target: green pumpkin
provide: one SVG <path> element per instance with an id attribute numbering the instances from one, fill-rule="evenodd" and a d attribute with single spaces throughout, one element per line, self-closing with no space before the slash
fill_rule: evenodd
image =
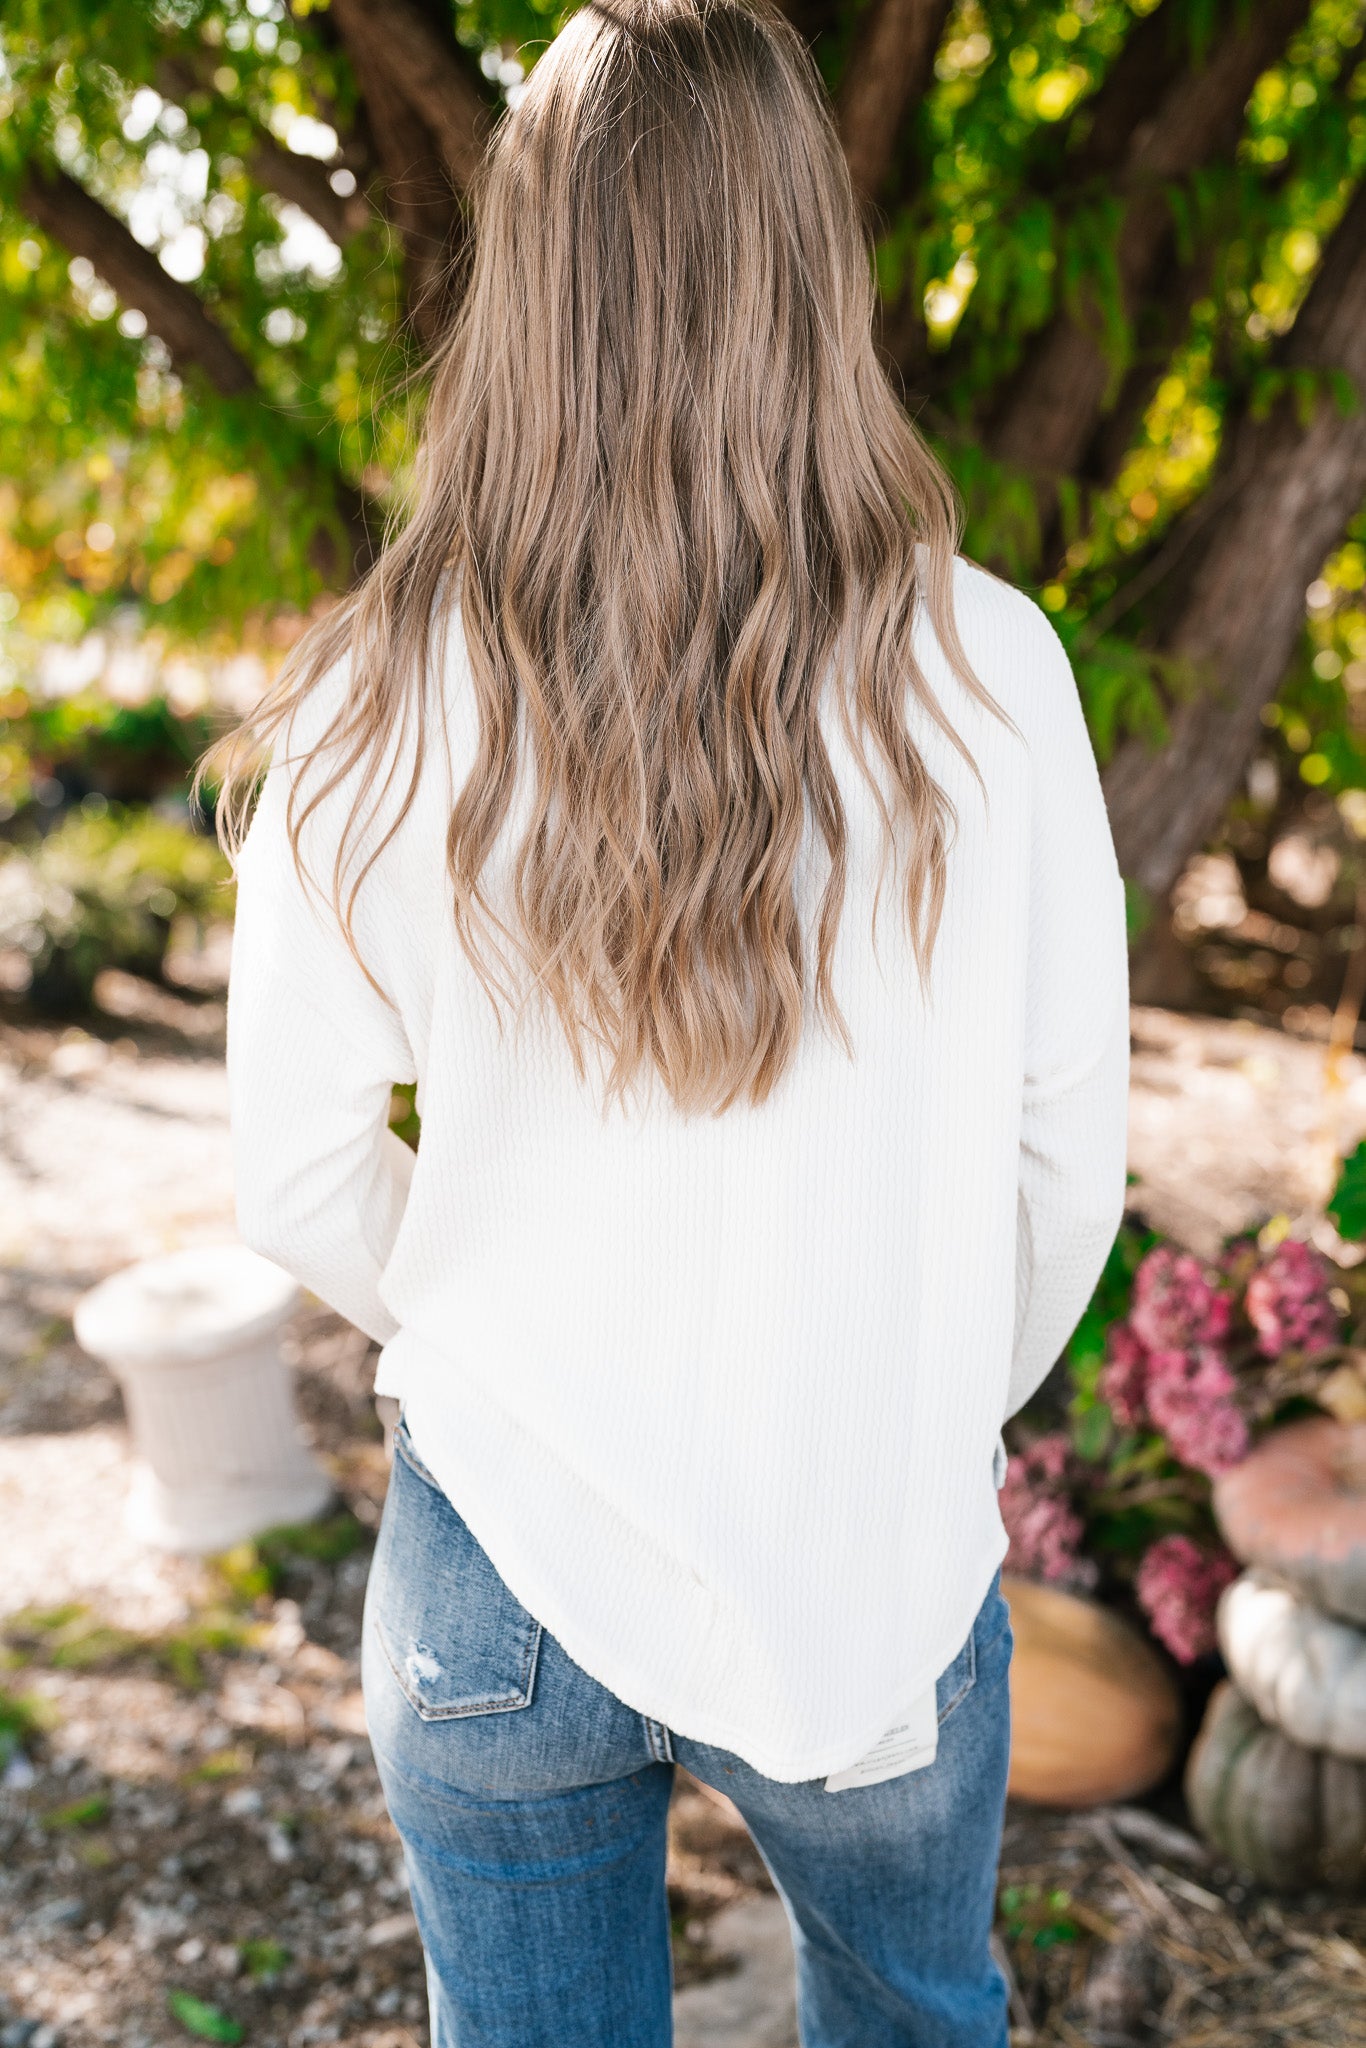
<path id="1" fill-rule="evenodd" d="M 1357 1892 L 1366 1891 L 1366 1762 L 1302 1748 L 1276 1729 L 1267 1726 L 1235 1686 L 1225 1682 L 1214 1693 L 1188 1763 L 1184 1786 L 1194 1824 L 1217 1851 L 1263 1882 L 1283 1888 L 1322 1887 Z"/>

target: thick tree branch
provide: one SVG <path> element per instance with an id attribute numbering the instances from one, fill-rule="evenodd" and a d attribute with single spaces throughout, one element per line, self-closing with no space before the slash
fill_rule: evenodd
<path id="1" fill-rule="evenodd" d="M 452 37 L 444 34 L 414 0 L 332 0 L 332 12 L 352 60 L 360 88 L 368 100 L 377 73 L 387 78 L 427 128 L 458 191 L 466 192 L 477 173 L 492 125 L 493 110 L 475 80 L 472 68 Z"/>
<path id="2" fill-rule="evenodd" d="M 876 0 L 841 84 L 838 111 L 841 137 L 855 189 L 865 201 L 872 202 L 888 173 L 902 116 L 920 100 L 933 75 L 934 60 L 950 9 L 950 0 Z"/>
<path id="3" fill-rule="evenodd" d="M 1213 235 L 1185 261 L 1171 248 L 1164 268 L 1152 278 L 1147 296 L 1134 322 L 1134 355 L 1113 402 L 1100 418 L 1079 466 L 1078 477 L 1092 491 L 1112 485 L 1140 430 L 1142 419 L 1177 347 L 1188 330 L 1191 313 L 1197 300 L 1209 291 L 1215 267 L 1218 240 Z M 1289 182 L 1294 159 L 1286 158 L 1264 184 L 1264 198 L 1269 199 Z M 1046 559 L 1054 559 L 1054 552 L 1046 550 Z"/>
<path id="4" fill-rule="evenodd" d="M 1231 154 L 1241 128 L 1247 99 L 1258 76 L 1273 62 L 1308 11 L 1307 0 L 1263 0 L 1250 15 L 1240 10 L 1216 42 L 1204 66 L 1177 74 L 1154 117 L 1134 128 L 1121 172 L 1120 191 L 1127 201 L 1116 254 L 1122 310 L 1131 320 L 1170 253 L 1173 225 L 1164 186 L 1187 177 L 1202 164 Z M 1076 471 L 1095 432 L 1110 391 L 1111 369 L 1100 338 L 1101 318 L 1093 304 L 1075 315 L 1064 307 L 1037 337 L 986 430 L 986 445 L 998 460 L 1034 473 L 1040 480 L 1046 510 L 1052 503 L 1052 480 Z"/>
<path id="5" fill-rule="evenodd" d="M 256 132 L 248 166 L 257 182 L 281 198 L 300 207 L 341 247 L 371 218 L 369 205 L 359 191 L 347 196 L 338 195 L 331 187 L 329 167 L 319 159 L 296 154 L 280 144 L 270 132 L 253 122 Z M 165 58 L 157 68 L 157 85 L 163 96 L 179 104 L 214 91 L 207 66 L 178 53 Z"/>
<path id="6" fill-rule="evenodd" d="M 62 170 L 49 166 L 29 165 L 23 191 L 23 207 L 50 238 L 73 253 L 84 257 L 125 304 L 142 312 L 178 368 L 199 367 L 222 397 L 260 396 L 254 371 L 189 287 L 168 275 L 155 256 L 137 242 L 126 225 Z M 313 455 L 319 482 L 333 500 L 345 530 L 353 573 L 369 561 L 374 550 L 363 500 L 353 486 Z M 322 527 L 317 537 L 320 548 L 330 548 L 332 536 Z"/>
<path id="7" fill-rule="evenodd" d="M 127 226 L 60 168 L 32 166 L 28 170 L 23 202 L 27 212 L 55 241 L 89 261 L 125 304 L 141 311 L 179 364 L 196 363 L 223 396 L 234 396 L 254 388 L 252 369 L 188 286 L 170 277 L 153 254 L 138 243 Z"/>
<path id="8" fill-rule="evenodd" d="M 1024 186 L 1030 195 L 1051 195 L 1114 176 L 1140 130 L 1154 118 L 1165 94 L 1186 65 L 1188 50 L 1181 24 L 1161 8 L 1136 22 L 1100 84 L 1058 130 L 1042 130 L 1036 137 Z M 954 348 L 937 358 L 930 355 L 922 308 L 910 293 L 885 311 L 881 343 L 906 384 L 934 396 L 951 382 L 958 358 Z M 972 331 L 970 312 L 965 334 Z"/>
<path id="9" fill-rule="evenodd" d="M 1172 355 L 1189 329 L 1192 307 L 1210 287 L 1214 251 L 1205 247 L 1188 264 L 1173 260 L 1153 278 L 1150 296 L 1136 317 L 1134 355 L 1110 407 L 1102 413 L 1077 468 L 1079 477 L 1091 491 L 1105 488 L 1114 481 L 1135 441 L 1156 388 L 1170 366 Z"/>
<path id="10" fill-rule="evenodd" d="M 1287 371 L 1348 378 L 1357 395 L 1356 409 L 1345 416 L 1328 389 L 1320 391 L 1310 424 L 1303 426 L 1289 394 L 1263 419 L 1245 413 L 1226 431 L 1223 462 L 1209 493 L 1186 516 L 1194 531 L 1177 569 L 1175 602 L 1161 639 L 1163 651 L 1188 667 L 1206 686 L 1173 710 L 1169 743 L 1154 753 L 1135 740 L 1125 743 L 1105 773 L 1105 786 L 1122 867 L 1156 897 L 1166 894 L 1187 859 L 1215 828 L 1260 737 L 1262 708 L 1274 698 L 1304 627 L 1304 593 L 1366 497 L 1366 191 L 1362 186 L 1342 219 L 1278 361 Z M 1168 545 L 1179 550 L 1183 529 L 1177 528 Z"/>
<path id="11" fill-rule="evenodd" d="M 293 153 L 264 132 L 254 142 L 247 164 L 258 184 L 305 211 L 339 247 L 344 246 L 374 215 L 360 190 L 343 197 L 331 188 L 328 168 L 321 160 Z"/>
<path id="12" fill-rule="evenodd" d="M 1049 174 L 1030 182 L 1052 189 L 1115 173 L 1158 113 L 1171 86 L 1188 70 L 1189 52 L 1181 20 L 1161 7 L 1136 22 L 1099 86 L 1074 110 L 1065 127 Z"/>

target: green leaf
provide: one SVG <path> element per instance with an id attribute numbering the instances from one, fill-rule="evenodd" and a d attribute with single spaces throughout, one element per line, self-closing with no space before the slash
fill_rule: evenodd
<path id="1" fill-rule="evenodd" d="M 110 1810 L 110 1800 L 105 1794 L 95 1794 L 53 1810 L 43 1816 L 43 1826 L 51 1830 L 62 1830 L 98 1826 L 107 1818 Z"/>
<path id="2" fill-rule="evenodd" d="M 244 1748 L 231 1748 L 216 1752 L 186 1774 L 190 1782 L 213 1782 L 250 1771 L 254 1761 L 252 1753 Z"/>
<path id="3" fill-rule="evenodd" d="M 1104 1459 L 1112 1437 L 1113 1427 L 1109 1410 L 1102 1401 L 1079 1414 L 1074 1422 L 1073 1441 L 1078 1455 L 1087 1462 L 1097 1463 Z"/>
<path id="4" fill-rule="evenodd" d="M 173 1989 L 167 1992 L 167 2005 L 170 2012 L 189 2033 L 200 2039 L 236 2045 L 244 2038 L 244 2027 L 214 2006 L 182 1990 Z"/>
<path id="5" fill-rule="evenodd" d="M 211 1561 L 214 1570 L 224 1583 L 232 1599 L 247 1606 L 275 1592 L 278 1576 L 274 1564 L 265 1560 L 256 1542 L 246 1541 L 214 1557 Z"/>
<path id="6" fill-rule="evenodd" d="M 416 1084 L 412 1083 L 394 1084 L 391 1094 L 391 1105 L 389 1127 L 401 1140 L 416 1151 L 420 1133 L 420 1118 L 416 1109 Z"/>
<path id="7" fill-rule="evenodd" d="M 0 1685 L 0 1770 L 6 1765 L 26 1741 L 37 1739 L 51 1723 L 54 1714 L 50 1704 L 37 1695 L 16 1695 Z"/>
<path id="8" fill-rule="evenodd" d="M 325 1564 L 337 1564 L 352 1554 L 365 1539 L 364 1528 L 349 1511 L 344 1511 L 311 1523 L 280 1526 L 265 1532 L 258 1540 L 262 1557 L 277 1568 L 294 1558 Z"/>
<path id="9" fill-rule="evenodd" d="M 1327 1211 L 1342 1236 L 1347 1239 L 1357 1239 L 1366 1234 L 1366 1139 L 1342 1162 L 1337 1183 L 1327 1205 Z"/>
<path id="10" fill-rule="evenodd" d="M 1079 1931 L 1073 1922 L 1061 1920 L 1040 1930 L 1034 1935 L 1033 1946 L 1042 1951 L 1057 1945 L 1076 1941 Z"/>
<path id="11" fill-rule="evenodd" d="M 254 1981 L 269 1982 L 279 1977 L 292 1959 L 292 1951 L 270 1938 L 263 1937 L 247 1940 L 239 1945 L 239 1954 L 243 1966 Z"/>

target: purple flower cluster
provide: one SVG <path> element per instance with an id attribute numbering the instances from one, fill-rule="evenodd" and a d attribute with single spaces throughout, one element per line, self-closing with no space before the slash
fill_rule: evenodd
<path id="1" fill-rule="evenodd" d="M 1176 1350 L 1221 1343 L 1229 1333 L 1233 1305 L 1229 1295 L 1212 1280 L 1202 1263 L 1193 1255 L 1163 1244 L 1146 1255 L 1136 1273 L 1129 1321 L 1138 1338 L 1152 1351 Z"/>
<path id="2" fill-rule="evenodd" d="M 1130 1316 L 1110 1329 L 1099 1391 L 1121 1429 L 1149 1426 L 1161 1432 L 1176 1460 L 1213 1477 L 1237 1463 L 1247 1450 L 1247 1424 L 1234 1399 L 1237 1384 L 1218 1346 L 1229 1335 L 1233 1302 L 1211 1279 L 1197 1258 L 1163 1245 L 1150 1252 L 1137 1270 Z"/>
<path id="3" fill-rule="evenodd" d="M 1249 1279 L 1245 1296 L 1246 1313 L 1256 1332 L 1260 1350 L 1272 1359 L 1291 1349 L 1311 1351 L 1334 1343 L 1339 1334 L 1341 1319 L 1330 1298 L 1331 1270 L 1326 1261 L 1307 1244 L 1286 1238 Z"/>
<path id="4" fill-rule="evenodd" d="M 1237 1383 L 1222 1356 L 1209 1346 L 1202 1346 L 1194 1352 L 1154 1352 L 1149 1357 L 1146 1395 L 1148 1414 L 1178 1461 L 1213 1477 L 1241 1461 L 1248 1448 L 1248 1425 L 1233 1399 Z"/>
<path id="5" fill-rule="evenodd" d="M 1135 1593 L 1154 1634 L 1180 1663 L 1188 1664 L 1215 1647 L 1215 1611 L 1220 1594 L 1237 1574 L 1237 1565 L 1227 1553 L 1200 1545 L 1187 1535 L 1175 1534 L 1159 1538 L 1144 1552 L 1135 1577 Z"/>
<path id="6" fill-rule="evenodd" d="M 1072 1448 L 1066 1435 L 1054 1431 L 1008 1459 L 1005 1481 L 999 1496 L 1000 1510 L 1010 1541 L 1004 1569 L 1081 1591 L 1094 1587 L 1099 1574 L 1095 1562 L 1079 1554 L 1086 1527 L 1071 1498 L 1077 1475 Z"/>
<path id="7" fill-rule="evenodd" d="M 1278 1379 L 1264 1364 L 1292 1353 L 1321 1351 L 1339 1339 L 1342 1318 L 1333 1301 L 1334 1268 L 1311 1247 L 1288 1238 L 1266 1253 L 1251 1233 L 1229 1243 L 1212 1266 L 1168 1243 L 1152 1248 L 1137 1266 L 1127 1315 L 1110 1326 L 1097 1391 L 1122 1435 L 1115 1441 L 1103 1430 L 1098 1444 L 1083 1413 L 1085 1456 L 1062 1430 L 1039 1437 L 1010 1458 L 999 1503 L 1009 1537 L 1006 1569 L 1074 1590 L 1094 1590 L 1102 1576 L 1090 1554 L 1090 1519 L 1131 1506 L 1141 1528 L 1147 1511 L 1176 1508 L 1193 1532 L 1163 1535 L 1143 1548 L 1132 1583 L 1153 1635 L 1180 1663 L 1189 1664 L 1215 1647 L 1215 1609 L 1238 1567 L 1214 1534 L 1203 1487 L 1192 1482 L 1191 1473 L 1214 1478 L 1240 1463 L 1250 1447 L 1248 1412 L 1261 1412 Z"/>

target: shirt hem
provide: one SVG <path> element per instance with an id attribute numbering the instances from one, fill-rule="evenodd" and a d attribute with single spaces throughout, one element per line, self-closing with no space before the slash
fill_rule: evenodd
<path id="1" fill-rule="evenodd" d="M 687 1700 L 686 1676 L 673 1686 L 606 1648 L 595 1631 L 581 1629 L 570 1607 L 544 1571 L 516 1513 L 500 1516 L 492 1509 L 472 1463 L 461 1460 L 459 1447 L 469 1443 L 469 1423 L 490 1409 L 488 1397 L 465 1381 L 437 1389 L 424 1359 L 427 1347 L 405 1330 L 398 1344 L 404 1363 L 386 1356 L 380 1375 L 383 1391 L 400 1396 L 416 1449 L 516 1599 L 552 1634 L 571 1660 L 626 1707 L 665 1727 L 676 1737 L 726 1751 L 775 1783 L 801 1783 L 845 1769 L 867 1753 L 911 1702 L 919 1698 L 961 1650 L 1005 1554 L 1006 1538 L 999 1525 L 981 1563 L 966 1579 L 964 1603 L 866 1723 L 795 1752 L 765 1745 L 748 1726 Z M 612 1505 L 594 1494 L 595 1510 L 621 1525 L 637 1555 L 650 1560 L 655 1576 L 671 1583 L 675 1642 L 692 1645 L 681 1670 L 698 1661 L 724 1620 L 716 1595 L 700 1586 L 684 1564 L 669 1555 L 651 1535 L 629 1524 Z M 520 1435 L 528 1457 L 544 1464 L 552 1455 L 500 1410 L 502 1429 Z M 587 1492 L 583 1481 L 560 1466 L 561 1483 Z M 450 1360 L 431 1358 L 448 1382 L 453 1370 Z"/>

